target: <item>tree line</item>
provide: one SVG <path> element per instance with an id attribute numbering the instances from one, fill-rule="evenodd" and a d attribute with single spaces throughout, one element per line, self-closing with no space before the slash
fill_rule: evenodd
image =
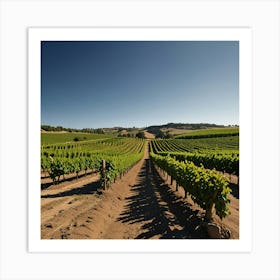
<path id="1" fill-rule="evenodd" d="M 41 125 L 41 129 L 45 131 L 50 131 L 59 132 L 63 131 L 70 132 L 81 132 L 86 133 L 101 134 L 105 134 L 104 130 L 101 128 L 96 129 L 90 128 L 77 129 L 73 128 L 65 128 L 61 126 L 55 126 L 45 125 Z"/>

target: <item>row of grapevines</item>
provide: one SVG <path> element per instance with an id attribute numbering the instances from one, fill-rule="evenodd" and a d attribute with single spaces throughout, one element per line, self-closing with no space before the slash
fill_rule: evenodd
<path id="1" fill-rule="evenodd" d="M 102 161 L 100 161 L 99 166 L 99 170 L 101 183 L 103 186 L 106 180 L 106 185 L 109 186 L 112 181 L 116 179 L 119 176 L 121 176 L 134 166 L 138 161 L 140 161 L 143 156 L 143 155 L 142 151 L 141 153 L 122 156 L 112 156 L 114 157 L 105 156 L 101 159 L 105 160 L 105 170 L 106 168 L 105 174 L 103 168 Z"/>
<path id="2" fill-rule="evenodd" d="M 216 169 L 216 170 L 231 174 L 235 174 L 235 175 L 239 176 L 239 154 L 237 153 L 226 153 L 222 154 L 216 153 L 202 153 L 204 154 L 198 153 L 183 153 L 173 152 L 171 153 L 163 152 L 158 153 L 163 156 L 169 155 L 179 161 L 191 161 L 196 165 L 204 165 L 202 166 L 208 169 Z"/>
<path id="3" fill-rule="evenodd" d="M 213 211 L 213 207 L 215 207 L 215 212 L 221 219 L 230 214 L 228 206 L 230 200 L 227 195 L 232 191 L 228 186 L 228 179 L 224 178 L 223 176 L 212 170 L 208 170 L 197 166 L 192 162 L 187 161 L 185 162 L 180 162 L 169 156 L 162 156 L 151 153 L 150 155 L 152 162 L 165 171 L 174 179 L 176 180 L 176 183 L 183 187 L 186 193 L 190 195 L 194 202 L 198 204 L 203 209 L 207 212 L 205 215 L 207 220 L 212 220 Z"/>
<path id="4" fill-rule="evenodd" d="M 127 170 L 129 167 L 142 158 L 144 147 L 144 140 L 130 141 L 122 141 L 118 140 L 110 143 L 110 148 L 104 149 L 96 146 L 92 146 L 93 150 L 89 150 L 88 147 L 84 151 L 83 149 L 79 150 L 68 149 L 61 151 L 48 151 L 44 150 L 41 154 L 41 167 L 43 170 L 48 172 L 54 183 L 59 182 L 61 176 L 75 172 L 78 179 L 78 173 L 82 171 L 92 170 L 99 170 L 102 165 L 102 160 L 106 160 L 106 181 L 109 182 L 114 178 Z"/>
<path id="5" fill-rule="evenodd" d="M 200 139 L 156 139 L 151 141 L 151 145 L 152 145 L 154 150 L 160 152 L 203 152 L 211 150 L 214 151 L 222 151 L 226 150 L 231 151 L 239 151 L 239 136 L 229 136 L 227 137 L 210 138 Z"/>
<path id="6" fill-rule="evenodd" d="M 222 133 L 206 134 L 190 135 L 190 133 L 188 134 L 175 136 L 175 138 L 180 139 L 194 139 L 209 138 L 226 137 L 231 136 L 235 136 L 239 135 L 239 132 L 231 132 L 227 133 Z"/>
<path id="7" fill-rule="evenodd" d="M 78 178 L 78 175 L 80 171 L 86 171 L 91 169 L 93 171 L 97 169 L 99 165 L 100 159 L 92 157 L 69 158 L 51 158 L 42 157 L 41 160 L 41 168 L 46 171 L 47 170 L 54 183 L 60 182 L 59 181 L 61 176 L 63 176 L 69 174 L 76 173 L 76 177 Z"/>
<path id="8" fill-rule="evenodd" d="M 117 140 L 113 142 L 114 139 L 106 140 L 97 142 L 93 142 L 86 144 L 84 143 L 79 145 L 73 146 L 75 147 L 70 146 L 64 149 L 56 148 L 41 148 L 41 155 L 47 157 L 51 156 L 52 157 L 62 157 L 71 158 L 85 156 L 89 157 L 93 155 L 100 154 L 104 154 L 104 153 L 112 155 L 117 155 L 137 152 L 141 151 L 143 146 L 143 142 L 136 139 L 124 139 L 116 138 Z"/>

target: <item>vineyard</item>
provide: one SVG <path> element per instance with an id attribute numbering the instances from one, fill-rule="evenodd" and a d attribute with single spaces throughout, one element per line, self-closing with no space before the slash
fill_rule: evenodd
<path id="1" fill-rule="evenodd" d="M 50 187 L 42 191 L 44 201 L 50 198 L 58 198 L 74 191 L 58 192 L 59 188 L 69 188 L 64 178 L 71 176 L 75 185 L 83 184 L 78 174 L 84 174 L 89 181 L 97 179 L 101 188 L 110 192 L 110 186 L 120 185 L 120 192 L 134 193 L 132 202 L 127 206 L 122 202 L 116 202 L 125 207 L 131 208 L 131 213 L 138 213 L 141 208 L 151 204 L 150 208 L 159 202 L 156 197 L 144 204 L 142 202 L 147 199 L 146 189 L 140 190 L 143 186 L 152 187 L 160 193 L 165 190 L 159 186 L 160 174 L 166 174 L 170 179 L 170 186 L 175 186 L 175 191 L 184 190 L 183 200 L 189 201 L 198 207 L 203 214 L 201 219 L 209 223 L 213 222 L 218 217 L 221 221 L 231 217 L 231 202 L 233 198 L 236 204 L 236 199 L 232 197 L 232 184 L 226 174 L 239 177 L 239 137 L 235 129 L 230 132 L 226 130 L 222 136 L 217 133 L 217 137 L 213 137 L 213 130 L 208 138 L 206 131 L 191 134 L 193 138 L 177 139 L 158 139 L 148 140 L 135 138 L 115 137 L 110 135 L 78 133 L 42 133 L 41 150 L 41 180 L 52 179 L 52 186 L 58 187 Z M 124 178 L 131 177 L 135 169 L 139 170 L 133 179 L 142 178 L 139 187 L 134 189 L 135 183 L 129 184 L 123 182 Z M 183 233 L 187 236 L 196 236 L 195 231 L 196 225 L 191 233 Z M 50 231 L 49 223 L 45 224 L 46 232 Z M 83 190 L 82 186 L 77 188 L 77 195 Z M 169 198 L 168 203 L 174 204 L 174 198 Z M 116 221 L 122 221 L 117 216 L 118 209 L 115 215 Z M 186 228 L 180 224 L 181 231 L 185 232 Z M 159 208 L 155 210 L 144 210 L 158 213 Z M 99 176 L 90 178 L 90 174 L 96 174 Z M 208 238 L 201 234 L 197 238 Z M 102 238 L 102 235 L 96 233 L 97 238 Z M 172 231 L 171 238 L 177 238 Z M 160 200 L 167 196 L 161 194 Z M 155 197 L 151 193 L 148 198 Z M 107 202 L 103 202 L 102 210 Z M 175 214 L 181 216 L 185 211 L 184 212 Z M 132 208 L 135 203 L 139 206 Z M 77 200 L 70 200 L 69 204 Z M 108 215 L 113 217 L 111 211 Z M 66 238 L 71 238 L 69 233 Z M 127 195 L 122 199 L 128 199 Z M 92 232 L 87 236 L 93 236 Z M 188 218 L 183 216 L 184 221 Z M 144 170 L 140 171 L 141 166 Z M 52 236 L 47 234 L 43 236 Z M 140 199 L 136 199 L 139 195 Z"/>
<path id="2" fill-rule="evenodd" d="M 204 165 L 202 166 L 208 169 L 215 169 L 222 172 L 237 175 L 239 175 L 239 160 L 238 139 L 235 135 L 235 137 L 216 138 L 211 138 L 205 141 L 207 139 L 193 140 L 176 140 L 178 139 L 170 140 L 153 140 L 150 144 L 150 149 L 152 153 L 158 154 L 162 156 L 170 156 L 174 158 L 179 161 L 189 161 L 193 162 L 196 166 Z"/>
<path id="3" fill-rule="evenodd" d="M 105 162 L 106 178 L 101 178 L 109 183 L 119 175 L 125 172 L 143 157 L 144 141 L 137 139 L 106 138 L 102 139 L 84 141 L 77 143 L 54 144 L 41 146 L 41 168 L 43 172 L 48 172 L 54 183 L 58 183 L 61 177 L 71 173 L 76 173 L 77 177 L 79 172 L 83 171 L 92 170 L 92 172 L 102 170 L 102 162 Z"/>
<path id="4" fill-rule="evenodd" d="M 188 193 L 196 204 L 206 211 L 205 215 L 207 220 L 212 220 L 213 208 L 215 205 L 215 212 L 221 219 L 230 214 L 228 207 L 230 201 L 228 195 L 232 191 L 229 187 L 229 180 L 216 171 L 237 175 L 239 175 L 239 163 L 238 140 L 237 136 L 220 137 L 214 138 L 210 137 L 207 141 L 204 132 L 202 139 L 189 139 L 185 140 L 177 139 L 166 140 L 162 139 L 158 140 L 152 140 L 150 144 L 151 160 L 159 167 L 165 171 L 171 176 L 171 180 L 175 180 L 177 184 L 184 188 L 186 196 Z M 199 136 L 199 133 L 193 136 Z"/>

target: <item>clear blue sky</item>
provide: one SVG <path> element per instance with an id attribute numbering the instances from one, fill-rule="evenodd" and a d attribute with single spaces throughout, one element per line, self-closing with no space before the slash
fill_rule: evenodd
<path id="1" fill-rule="evenodd" d="M 46 41 L 41 43 L 41 123 L 50 125 L 77 128 L 94 128 L 120 126 L 125 127 L 142 127 L 163 124 L 171 122 L 231 124 L 239 124 L 239 43 L 235 41 L 150 41 L 110 41 L 102 42 L 74 41 L 64 42 Z"/>

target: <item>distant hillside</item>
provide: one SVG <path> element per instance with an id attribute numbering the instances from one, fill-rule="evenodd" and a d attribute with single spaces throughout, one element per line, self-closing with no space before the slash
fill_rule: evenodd
<path id="1" fill-rule="evenodd" d="M 200 130 L 218 128 L 216 129 L 227 128 L 229 127 L 222 125 L 211 124 L 205 123 L 167 123 L 169 124 L 161 125 L 156 125 L 147 127 L 147 131 L 157 136 L 157 137 L 164 138 L 172 137 L 172 136 L 180 134 L 189 133 L 193 131 Z"/>
<path id="2" fill-rule="evenodd" d="M 239 134 L 239 128 L 237 127 L 227 127 L 225 128 L 220 128 L 202 129 L 196 130 L 185 133 L 184 134 L 176 135 L 175 138 L 180 139 L 189 139 L 204 138 L 221 137 L 234 136 L 238 136 Z"/>
<path id="3" fill-rule="evenodd" d="M 161 129 L 168 128 L 185 129 L 192 130 L 201 129 L 212 128 L 225 127 L 224 125 L 220 125 L 204 123 L 167 123 L 169 124 L 159 125 L 155 125 L 147 127 L 147 129 Z"/>
<path id="4" fill-rule="evenodd" d="M 88 128 L 79 129 L 71 128 L 66 128 L 59 126 L 41 125 L 41 133 L 50 132 L 69 132 L 97 134 L 112 134 L 123 137 L 135 137 L 140 132 L 144 132 L 147 138 L 168 138 L 172 137 L 189 138 L 193 132 L 197 132 L 201 135 L 202 134 L 209 134 L 206 130 L 213 129 L 234 129 L 239 126 L 228 126 L 212 124 L 204 123 L 167 123 L 169 124 L 158 125 L 154 125 L 144 128 L 138 128 L 134 127 L 130 128 L 119 127 L 105 128 L 96 128 L 98 129 Z M 203 131 L 199 133 L 198 131 Z M 235 132 L 235 134 L 239 132 Z"/>

